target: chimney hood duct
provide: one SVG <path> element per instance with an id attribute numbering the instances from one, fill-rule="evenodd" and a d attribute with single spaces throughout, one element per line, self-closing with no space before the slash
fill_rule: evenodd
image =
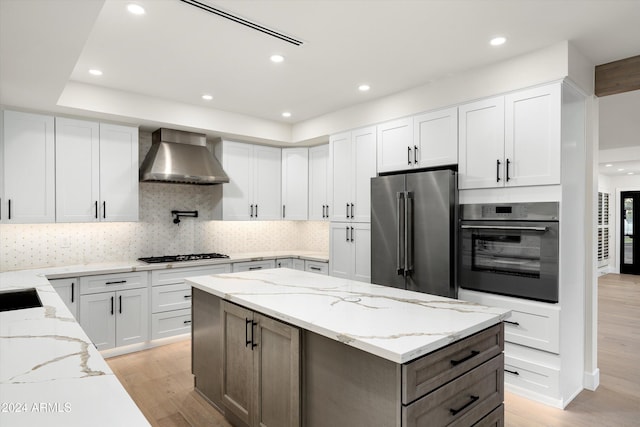
<path id="1" fill-rule="evenodd" d="M 139 173 L 140 181 L 208 185 L 228 183 L 229 179 L 219 162 L 206 147 L 206 135 L 163 128 L 160 128 L 152 133 L 152 145 L 141 166 Z"/>

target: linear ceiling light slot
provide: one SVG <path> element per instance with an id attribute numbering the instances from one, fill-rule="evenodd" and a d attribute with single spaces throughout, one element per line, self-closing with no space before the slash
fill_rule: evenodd
<path id="1" fill-rule="evenodd" d="M 206 11 L 240 24 L 292 44 L 298 46 L 302 45 L 303 42 L 276 31 L 234 15 L 212 6 L 196 0 L 179 0 L 181 1 Z"/>

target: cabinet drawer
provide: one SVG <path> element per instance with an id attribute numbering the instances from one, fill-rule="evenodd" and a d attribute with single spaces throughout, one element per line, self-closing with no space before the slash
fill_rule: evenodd
<path id="1" fill-rule="evenodd" d="M 90 276 L 80 277 L 80 294 L 90 294 L 103 292 L 107 292 L 146 287 L 148 286 L 148 272 L 133 272 L 129 273 L 124 273 Z"/>
<path id="2" fill-rule="evenodd" d="M 512 387 L 531 392 L 552 398 L 560 398 L 559 377 L 559 371 L 555 369 L 529 361 L 512 357 L 505 354 L 504 378 L 505 383 L 508 387 Z"/>
<path id="3" fill-rule="evenodd" d="M 499 355 L 409 405 L 402 408 L 402 425 L 408 427 L 447 426 L 466 427 L 474 424 L 503 403 L 504 392 L 504 354 Z"/>
<path id="4" fill-rule="evenodd" d="M 177 310 L 169 312 L 152 314 L 152 339 L 157 339 L 164 338 L 176 335 L 191 333 L 191 325 L 192 317 L 190 308 L 183 310 Z"/>
<path id="5" fill-rule="evenodd" d="M 426 355 L 417 360 L 402 366 L 402 401 L 405 405 L 421 397 L 466 372 L 474 368 L 501 353 L 504 347 L 503 336 L 503 324 L 498 324 L 435 352 Z"/>
<path id="6" fill-rule="evenodd" d="M 233 266 L 233 272 L 238 272 L 251 271 L 265 269 L 275 268 L 275 260 L 264 260 L 260 261 L 253 261 L 234 263 Z"/>
<path id="7" fill-rule="evenodd" d="M 504 404 L 501 405 L 475 424 L 474 423 L 473 427 L 504 427 Z"/>
<path id="8" fill-rule="evenodd" d="M 152 313 L 156 313 L 174 310 L 185 309 L 191 309 L 191 287 L 188 285 L 180 283 L 182 284 L 165 285 L 161 286 L 154 286 L 151 288 L 152 292 Z"/>
<path id="9" fill-rule="evenodd" d="M 305 271 L 312 272 L 314 272 L 320 274 L 328 275 L 328 263 L 323 262 L 311 261 L 305 260 L 304 263 L 305 267 Z"/>
<path id="10" fill-rule="evenodd" d="M 151 286 L 183 283 L 185 278 L 206 275 L 227 273 L 231 273 L 231 264 L 218 264 L 206 266 L 196 267 L 175 268 L 159 270 L 155 270 L 151 272 Z"/>

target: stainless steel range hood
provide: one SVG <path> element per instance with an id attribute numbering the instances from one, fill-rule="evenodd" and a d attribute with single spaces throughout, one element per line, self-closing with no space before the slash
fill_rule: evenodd
<path id="1" fill-rule="evenodd" d="M 219 162 L 206 147 L 206 135 L 163 128 L 160 128 L 152 133 L 152 145 L 141 166 L 139 172 L 140 182 L 158 182 L 209 185 L 227 183 L 229 179 Z"/>

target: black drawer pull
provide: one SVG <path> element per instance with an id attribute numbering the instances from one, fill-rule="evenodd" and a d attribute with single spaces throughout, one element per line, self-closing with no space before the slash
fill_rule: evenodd
<path id="1" fill-rule="evenodd" d="M 245 343 L 245 347 L 248 347 L 251 343 L 252 345 L 252 339 L 249 339 L 248 333 L 247 326 L 253 323 L 251 319 L 245 318 Z"/>
<path id="2" fill-rule="evenodd" d="M 504 369 L 505 372 L 518 376 L 520 375 L 518 371 L 514 371 L 506 369 Z"/>
<path id="3" fill-rule="evenodd" d="M 520 326 L 521 325 L 517 322 L 510 321 L 504 320 L 503 321 L 503 322 L 508 324 L 516 326 Z"/>
<path id="4" fill-rule="evenodd" d="M 471 351 L 471 354 L 461 359 L 457 360 L 450 360 L 451 365 L 454 366 L 455 366 L 464 362 L 476 356 L 481 353 L 478 351 Z"/>
<path id="5" fill-rule="evenodd" d="M 250 271 L 255 270 L 259 270 L 263 268 L 262 266 L 258 266 L 254 267 L 249 267 L 249 269 Z"/>
<path id="6" fill-rule="evenodd" d="M 479 396 L 470 395 L 470 399 L 472 399 L 464 405 L 458 409 L 451 409 L 449 410 L 451 415 L 454 416 L 456 415 L 474 403 L 478 400 L 479 400 Z"/>
<path id="7" fill-rule="evenodd" d="M 320 267 L 311 266 L 309 267 L 311 270 L 320 271 L 321 271 L 321 268 Z"/>
<path id="8" fill-rule="evenodd" d="M 183 322 L 186 326 L 186 324 L 190 324 L 193 322 L 190 320 L 186 320 Z"/>
<path id="9" fill-rule="evenodd" d="M 122 284 L 126 283 L 128 281 L 124 280 L 119 280 L 121 281 L 113 281 L 105 282 L 105 285 Z"/>
<path id="10" fill-rule="evenodd" d="M 186 299 L 189 299 L 193 296 L 189 295 L 184 295 L 185 300 Z"/>

